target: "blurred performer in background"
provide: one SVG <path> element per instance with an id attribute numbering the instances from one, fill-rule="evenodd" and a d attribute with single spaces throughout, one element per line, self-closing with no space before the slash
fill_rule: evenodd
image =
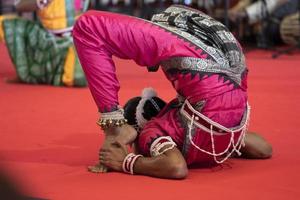
<path id="1" fill-rule="evenodd" d="M 280 25 L 280 32 L 281 38 L 284 42 L 285 43 L 291 45 L 298 45 L 298 48 L 300 48 L 300 12 L 298 12 L 288 16 L 283 19 Z M 300 4 L 300 1 L 299 2 Z"/>
<path id="2" fill-rule="evenodd" d="M 187 167 L 197 163 L 206 165 L 222 163 L 231 156 L 235 154 L 242 155 L 247 158 L 269 158 L 272 153 L 272 148 L 260 135 L 247 133 L 247 124 L 249 120 L 250 110 L 247 100 L 247 69 L 241 47 L 234 37 L 223 24 L 197 10 L 181 6 L 171 6 L 161 13 L 153 16 L 152 21 L 148 21 L 137 18 L 114 13 L 95 11 L 89 11 L 78 19 L 73 31 L 74 43 L 87 78 L 88 84 L 100 113 L 100 118 L 98 122 L 105 134 L 105 140 L 100 152 L 100 164 L 88 168 L 93 172 L 105 172 L 107 168 L 133 174 L 140 174 L 164 178 L 183 178 L 187 176 Z M 176 98 L 165 106 L 163 102 L 153 98 L 153 92 L 143 94 L 137 101 L 139 105 L 129 102 L 126 112 L 119 106 L 118 93 L 120 86 L 115 72 L 116 68 L 112 59 L 112 55 L 125 59 L 133 59 L 138 65 L 147 66 L 150 71 L 155 71 L 160 66 L 178 94 Z M 125 145 L 137 141 L 138 153 L 127 153 Z M 149 121 L 152 116 L 157 116 Z M 130 125 L 135 125 L 136 129 Z"/>
<path id="3" fill-rule="evenodd" d="M 230 9 L 229 16 L 233 22 L 241 21 L 245 22 L 251 26 L 255 25 L 254 26 L 256 30 L 254 32 L 260 36 L 258 39 L 262 39 L 266 44 L 268 46 L 277 43 L 277 44 L 283 41 L 289 44 L 291 40 L 295 40 L 295 37 L 290 37 L 290 35 L 299 35 L 299 27 L 298 23 L 294 20 L 298 10 L 298 0 L 260 0 L 254 2 L 250 0 L 241 0 L 237 5 Z M 284 26 L 284 29 L 279 27 Z M 284 31 L 280 31 L 281 28 Z M 281 24 L 284 23 L 284 25 Z"/>
<path id="4" fill-rule="evenodd" d="M 77 58 L 76 52 L 73 46 L 72 35 L 72 30 L 75 19 L 75 5 L 73 0 L 18 0 L 15 2 L 16 10 L 22 12 L 37 11 L 38 21 L 32 21 L 20 18 L 7 18 L 4 16 L 0 16 L 0 40 L 4 41 L 6 45 L 18 76 L 18 81 L 31 84 L 48 84 L 56 86 L 76 86 L 80 87 L 86 85 L 86 81 L 80 64 Z M 76 6 L 79 10 L 84 5 L 80 5 L 77 0 Z"/>

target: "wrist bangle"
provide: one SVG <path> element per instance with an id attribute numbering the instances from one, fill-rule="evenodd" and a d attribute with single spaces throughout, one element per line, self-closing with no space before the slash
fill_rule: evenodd
<path id="1" fill-rule="evenodd" d="M 142 157 L 142 155 L 137 155 L 133 153 L 129 153 L 125 158 L 122 165 L 122 168 L 125 173 L 132 174 L 133 176 L 134 172 L 134 165 L 136 161 L 139 157 Z"/>

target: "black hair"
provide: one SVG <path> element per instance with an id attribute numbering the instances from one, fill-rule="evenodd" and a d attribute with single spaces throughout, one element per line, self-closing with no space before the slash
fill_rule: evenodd
<path id="1" fill-rule="evenodd" d="M 127 118 L 127 123 L 130 125 L 135 125 L 137 124 L 136 119 L 136 108 L 141 99 L 141 97 L 136 97 L 129 99 L 124 106 L 124 116 L 126 120 Z"/>
<path id="2" fill-rule="evenodd" d="M 143 107 L 142 116 L 148 121 L 159 114 L 159 112 L 163 109 L 166 104 L 167 103 L 158 97 L 152 97 L 151 99 L 147 99 Z M 124 106 L 124 117 L 129 121 L 127 122 L 129 125 L 133 125 L 135 126 L 137 125 L 136 114 L 136 109 L 139 103 L 142 98 L 140 97 L 136 97 L 129 99 L 125 105 Z"/>

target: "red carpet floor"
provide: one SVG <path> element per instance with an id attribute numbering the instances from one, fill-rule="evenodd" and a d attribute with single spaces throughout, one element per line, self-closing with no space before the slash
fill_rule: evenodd
<path id="1" fill-rule="evenodd" d="M 276 60 L 270 59 L 270 52 L 256 51 L 247 53 L 248 65 L 250 69 L 249 86 L 249 95 L 252 111 L 250 129 L 259 132 L 272 143 L 274 150 L 274 157 L 269 160 L 248 160 L 232 159 L 222 166 L 208 169 L 191 169 L 187 179 L 181 181 L 165 180 L 141 176 L 132 176 L 118 173 L 98 174 L 91 174 L 86 171 L 86 166 L 96 162 L 98 149 L 104 137 L 95 123 L 98 116 L 96 107 L 87 88 L 81 89 L 26 85 L 7 83 L 7 79 L 13 78 L 15 73 L 4 45 L 0 46 L 0 166 L 18 185 L 27 195 L 47 199 L 141 199 L 146 200 L 160 199 L 167 200 L 200 199 L 207 200 L 234 199 L 295 200 L 300 199 L 300 134 L 299 130 L 300 108 L 300 54 L 289 56 L 285 55 Z M 156 88 L 159 94 L 169 101 L 175 94 L 161 72 L 150 74 L 130 61 L 116 60 L 118 68 L 118 73 L 122 86 L 120 93 L 120 100 L 121 104 L 134 95 L 139 95 L 142 88 L 149 86 Z"/>

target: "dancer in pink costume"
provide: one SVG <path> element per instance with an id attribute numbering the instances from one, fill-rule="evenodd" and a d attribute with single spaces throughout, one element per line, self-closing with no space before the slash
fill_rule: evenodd
<path id="1" fill-rule="evenodd" d="M 250 108 L 247 102 L 247 69 L 241 48 L 236 40 L 226 27 L 219 22 L 199 11 L 181 6 L 171 6 L 163 12 L 153 16 L 152 21 L 148 21 L 133 17 L 106 12 L 89 11 L 78 19 L 73 32 L 74 42 L 92 94 L 100 112 L 100 118 L 98 123 L 104 131 L 106 136 L 99 155 L 100 163 L 89 168 L 91 172 L 104 172 L 108 169 L 134 174 L 141 174 L 164 178 L 183 178 L 187 176 L 187 167 L 196 164 L 214 164 L 222 163 L 232 155 L 242 155 L 249 158 L 270 158 L 272 153 L 272 148 L 264 139 L 256 134 L 250 134 L 246 133 L 250 112 Z M 112 59 L 112 55 L 125 59 L 133 59 L 138 65 L 147 66 L 149 71 L 155 71 L 160 65 L 179 96 L 163 107 L 153 98 L 160 99 L 150 90 L 146 90 L 133 107 L 134 112 L 133 116 L 123 111 L 118 102 L 118 93 L 120 86 L 116 76 L 114 63 Z M 125 145 L 132 143 L 136 140 L 138 152 L 128 153 Z M 147 113 L 155 110 L 157 114 L 146 117 Z M 133 123 L 127 119 L 134 117 Z M 150 103 L 152 108 L 145 106 Z"/>

